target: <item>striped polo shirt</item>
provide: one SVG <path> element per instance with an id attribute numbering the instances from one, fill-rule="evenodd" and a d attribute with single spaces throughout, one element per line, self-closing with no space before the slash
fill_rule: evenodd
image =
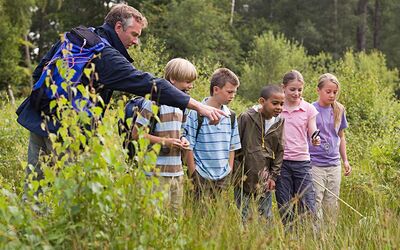
<path id="1" fill-rule="evenodd" d="M 165 105 L 160 105 L 159 116 L 160 122 L 157 122 L 154 131 L 152 135 L 165 138 L 175 138 L 179 139 L 181 134 L 182 122 L 183 118 L 183 112 L 178 108 L 173 107 Z M 157 173 L 159 176 L 172 177 L 179 176 L 183 175 L 183 171 L 181 157 L 181 150 L 177 148 L 173 147 L 169 147 L 165 146 L 162 146 L 156 162 L 156 167 L 158 168 Z M 141 112 L 141 115 L 137 117 L 136 124 L 143 126 L 148 126 L 150 122 L 150 118 L 154 115 L 152 111 L 152 102 L 146 99 L 143 104 L 143 108 Z M 153 175 L 153 172 L 146 172 L 147 175 Z"/>
<path id="2" fill-rule="evenodd" d="M 184 125 L 184 132 L 186 137 L 190 143 L 190 149 L 193 150 L 196 170 L 203 178 L 211 180 L 218 180 L 223 178 L 230 173 L 229 160 L 229 153 L 241 148 L 240 139 L 238 131 L 237 119 L 235 119 L 234 129 L 231 126 L 231 117 L 223 117 L 217 125 L 210 125 L 207 117 L 205 116 L 196 140 L 196 136 L 198 124 L 197 111 L 191 110 L 188 115 L 186 123 Z M 222 110 L 226 113 L 230 115 L 231 113 L 227 106 L 223 105 Z M 205 103 L 206 99 L 202 102 Z"/>

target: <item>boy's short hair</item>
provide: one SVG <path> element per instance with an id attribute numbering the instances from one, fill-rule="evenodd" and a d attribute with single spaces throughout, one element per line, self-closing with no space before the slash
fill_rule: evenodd
<path id="1" fill-rule="evenodd" d="M 260 92 L 260 97 L 264 98 L 266 100 L 270 98 L 273 94 L 278 93 L 283 93 L 283 88 L 277 85 L 268 85 L 264 87 L 263 87 Z"/>
<path id="2" fill-rule="evenodd" d="M 213 93 L 213 87 L 215 86 L 219 86 L 217 87 L 222 88 L 224 87 L 226 83 L 230 83 L 235 86 L 239 86 L 240 84 L 239 78 L 237 77 L 235 73 L 230 70 L 226 68 L 220 68 L 216 70 L 215 70 L 212 76 L 211 75 L 210 86 L 210 94 L 212 97 Z"/>
<path id="3" fill-rule="evenodd" d="M 164 70 L 164 78 L 167 80 L 183 81 L 192 82 L 197 79 L 198 75 L 197 71 L 194 65 L 189 61 L 185 59 L 181 58 L 174 58 L 168 62 Z"/>

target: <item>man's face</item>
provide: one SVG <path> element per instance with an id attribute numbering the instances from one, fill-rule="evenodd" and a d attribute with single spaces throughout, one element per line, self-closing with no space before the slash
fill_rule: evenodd
<path id="1" fill-rule="evenodd" d="M 127 49 L 133 45 L 137 45 L 139 42 L 139 37 L 141 34 L 142 29 L 142 25 L 137 21 L 133 18 L 127 21 L 129 25 L 124 29 L 122 23 L 123 22 L 118 21 L 115 26 L 114 28 L 116 33 L 126 49 Z"/>

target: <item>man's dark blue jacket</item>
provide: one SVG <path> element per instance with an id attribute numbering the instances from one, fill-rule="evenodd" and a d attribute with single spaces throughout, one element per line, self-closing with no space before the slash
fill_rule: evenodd
<path id="1" fill-rule="evenodd" d="M 156 78 L 149 73 L 138 70 L 132 65 L 133 59 L 131 58 L 111 25 L 105 24 L 95 29 L 96 33 L 107 40 L 111 44 L 103 49 L 100 56 L 92 59 L 99 77 L 98 81 L 102 86 L 97 92 L 103 99 L 106 106 L 110 102 L 113 91 L 116 90 L 143 96 L 150 93 L 153 87 L 153 79 L 157 87 L 157 93 L 153 93 L 152 98 L 159 103 L 184 109 L 187 107 L 190 97 L 186 94 L 176 88 L 170 83 L 164 79 Z M 48 133 L 41 128 L 41 124 L 44 120 L 40 112 L 36 110 L 28 97 L 17 110 L 18 117 L 17 121 L 28 130 L 40 136 L 48 136 Z M 35 82 L 40 78 L 43 69 L 46 64 L 52 57 L 60 45 L 58 41 L 52 48 L 43 58 L 33 73 L 33 78 Z M 50 122 L 46 122 L 48 129 L 51 133 L 55 133 L 61 124 Z"/>

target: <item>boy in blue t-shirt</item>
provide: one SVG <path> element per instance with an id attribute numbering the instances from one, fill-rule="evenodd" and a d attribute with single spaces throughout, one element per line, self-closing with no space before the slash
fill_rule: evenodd
<path id="1" fill-rule="evenodd" d="M 229 179 L 229 176 L 233 169 L 234 155 L 235 150 L 240 149 L 241 147 L 236 116 L 234 120 L 229 116 L 234 115 L 226 105 L 230 103 L 235 96 L 240 83 L 238 78 L 231 70 L 224 68 L 219 68 L 213 74 L 211 78 L 210 89 L 211 96 L 204 99 L 202 103 L 223 110 L 229 117 L 223 117 L 219 124 L 210 126 L 208 118 L 204 117 L 200 128 L 198 131 L 198 113 L 193 110 L 189 112 L 185 126 L 185 136 L 188 140 L 190 144 L 190 149 L 187 154 L 187 161 L 189 176 L 193 176 L 196 198 L 198 198 L 204 194 L 209 193 L 214 197 L 216 193 L 224 189 Z M 232 127 L 232 119 L 234 123 Z"/>

